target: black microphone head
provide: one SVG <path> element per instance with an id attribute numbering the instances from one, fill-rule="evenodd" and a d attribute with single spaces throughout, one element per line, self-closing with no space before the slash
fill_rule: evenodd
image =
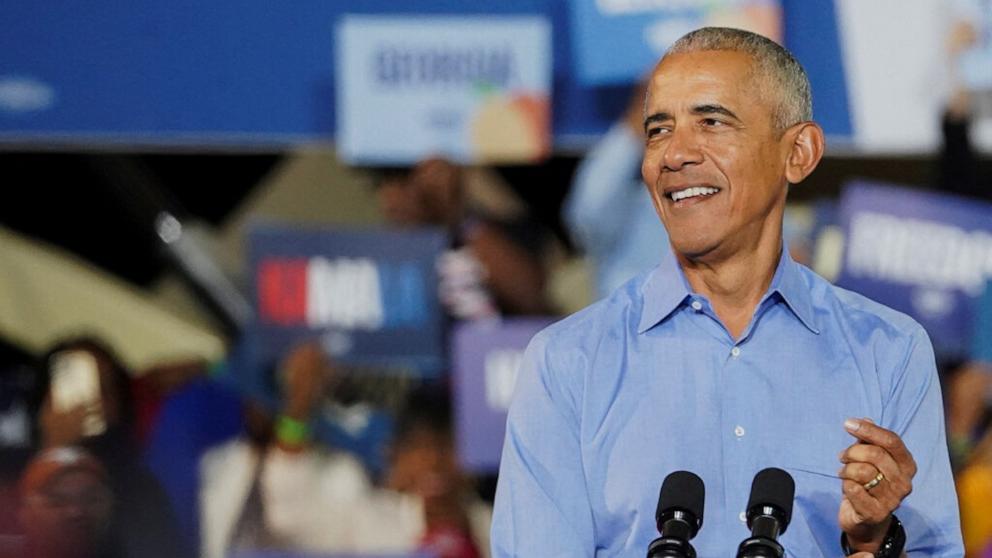
<path id="1" fill-rule="evenodd" d="M 692 532 L 690 538 L 694 536 L 702 526 L 705 495 L 704 483 L 700 477 L 688 471 L 677 471 L 668 475 L 664 480 L 661 487 L 656 516 L 659 531 L 661 531 L 663 523 L 677 513 L 689 521 Z"/>
<path id="2" fill-rule="evenodd" d="M 788 472 L 777 468 L 766 468 L 759 472 L 754 478 L 747 508 L 747 524 L 751 529 L 753 517 L 764 514 L 763 508 L 771 507 L 777 510 L 776 516 L 780 524 L 780 533 L 784 533 L 791 520 L 795 490 L 794 480 Z"/>

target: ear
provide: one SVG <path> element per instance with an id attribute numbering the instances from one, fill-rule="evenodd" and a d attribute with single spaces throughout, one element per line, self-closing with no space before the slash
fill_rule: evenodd
<path id="1" fill-rule="evenodd" d="M 813 122 L 802 122 L 786 132 L 786 136 L 792 138 L 785 169 L 786 180 L 791 184 L 798 184 L 811 174 L 821 160 L 825 146 L 824 134 L 820 126 Z"/>

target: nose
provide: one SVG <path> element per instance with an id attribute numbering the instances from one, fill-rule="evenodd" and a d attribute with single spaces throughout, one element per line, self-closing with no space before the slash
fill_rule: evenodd
<path id="1" fill-rule="evenodd" d="M 688 165 L 699 164 L 702 160 L 702 152 L 699 145 L 699 139 L 694 130 L 685 126 L 676 126 L 671 132 L 664 149 L 662 164 L 665 171 L 678 171 Z"/>

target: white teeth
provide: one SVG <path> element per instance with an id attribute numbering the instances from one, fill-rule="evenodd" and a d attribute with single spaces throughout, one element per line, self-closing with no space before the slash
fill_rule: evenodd
<path id="1" fill-rule="evenodd" d="M 673 201 L 679 201 L 688 198 L 701 195 L 711 195 L 717 193 L 719 189 L 711 187 L 692 187 L 680 191 L 672 192 L 670 196 Z"/>

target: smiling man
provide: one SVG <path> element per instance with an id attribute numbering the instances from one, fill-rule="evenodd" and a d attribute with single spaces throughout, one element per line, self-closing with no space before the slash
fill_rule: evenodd
<path id="1" fill-rule="evenodd" d="M 657 247 L 664 257 L 659 267 L 628 282 L 608 298 L 546 329 L 533 339 L 525 355 L 507 425 L 492 534 L 494 556 L 574 557 L 644 555 L 656 531 L 657 489 L 665 475 L 681 469 L 697 473 L 706 484 L 705 521 L 693 544 L 701 557 L 731 556 L 748 533 L 744 512 L 754 474 L 766 467 L 785 468 L 796 481 L 796 496 L 791 525 L 779 540 L 790 555 L 804 558 L 861 554 L 927 556 L 962 556 L 957 506 L 945 443 L 940 391 L 930 342 L 922 328 L 906 316 L 831 284 L 790 259 L 781 236 L 787 190 L 811 174 L 823 154 L 823 132 L 812 120 L 810 87 L 804 71 L 787 51 L 764 37 L 734 29 L 704 28 L 677 40 L 655 69 L 645 99 L 645 152 L 641 174 L 672 245 Z"/>

